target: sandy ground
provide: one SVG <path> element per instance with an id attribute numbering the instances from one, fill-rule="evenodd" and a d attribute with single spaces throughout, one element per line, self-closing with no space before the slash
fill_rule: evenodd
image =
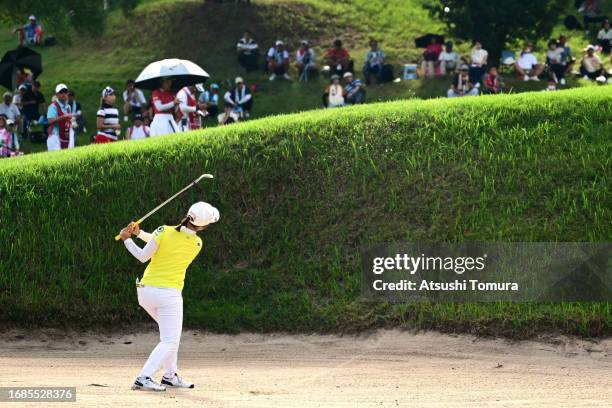
<path id="1" fill-rule="evenodd" d="M 30 333 L 6 331 L 0 334 L 0 386 L 77 386 L 77 403 L 66 406 L 127 407 L 274 407 L 608 407 L 612 406 L 612 340 L 589 341 L 555 337 L 544 342 L 527 341 L 510 343 L 504 340 L 482 339 L 469 336 L 451 336 L 431 333 L 419 334 L 395 331 L 381 331 L 363 336 L 275 335 L 244 334 L 235 336 L 209 334 L 191 331 L 184 331 L 179 358 L 179 373 L 197 384 L 194 390 L 169 390 L 164 393 L 130 391 L 130 384 L 158 339 L 155 332 L 116 335 L 94 334 L 69 334 L 65 336 L 47 332 Z M 34 404 L 19 403 L 8 406 L 42 406 Z"/>

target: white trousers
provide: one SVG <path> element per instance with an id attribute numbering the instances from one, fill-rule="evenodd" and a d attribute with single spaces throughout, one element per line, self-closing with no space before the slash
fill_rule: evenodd
<path id="1" fill-rule="evenodd" d="M 160 335 L 160 341 L 150 355 L 139 375 L 140 376 L 153 378 L 154 374 L 161 368 L 163 368 L 165 377 L 172 378 L 177 371 L 177 361 L 179 345 L 182 330 L 183 308 L 183 299 L 180 291 L 172 288 L 161 288 L 146 286 L 137 288 L 139 305 L 145 309 L 148 313 L 158 324 Z"/>
<path id="2" fill-rule="evenodd" d="M 174 119 L 173 115 L 165 113 L 157 113 L 154 117 L 152 122 L 150 126 L 150 137 L 161 136 L 161 135 L 172 134 L 181 131 L 178 126 Z"/>

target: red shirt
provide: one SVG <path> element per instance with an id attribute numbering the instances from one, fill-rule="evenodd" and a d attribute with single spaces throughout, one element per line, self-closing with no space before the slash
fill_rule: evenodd
<path id="1" fill-rule="evenodd" d="M 157 89 L 152 92 L 152 104 L 154 109 L 154 113 L 172 113 L 174 109 L 170 108 L 169 110 L 162 111 L 158 111 L 156 105 L 156 101 L 163 105 L 174 101 L 175 97 L 174 93 L 170 91 L 165 91 L 161 89 Z"/>
<path id="2" fill-rule="evenodd" d="M 426 50 L 425 52 L 430 54 L 434 55 L 436 59 L 437 59 L 442 51 L 442 45 L 437 43 L 435 44 L 431 44 L 427 45 Z"/>
<path id="3" fill-rule="evenodd" d="M 326 58 L 331 60 L 335 63 L 339 62 L 339 61 L 348 59 L 351 57 L 350 56 L 347 50 L 343 48 L 337 50 L 334 46 L 334 48 L 329 49 L 326 54 Z"/>
<path id="4" fill-rule="evenodd" d="M 484 82 L 486 87 L 488 88 L 492 88 L 496 90 L 499 88 L 499 78 L 498 76 L 494 76 L 490 74 L 487 74 L 487 75 Z"/>

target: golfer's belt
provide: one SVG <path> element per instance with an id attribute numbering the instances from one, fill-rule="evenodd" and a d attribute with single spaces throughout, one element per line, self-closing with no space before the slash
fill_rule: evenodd
<path id="1" fill-rule="evenodd" d="M 138 277 L 136 279 L 136 286 L 137 288 L 141 288 L 145 287 L 145 285 L 141 283 Z"/>

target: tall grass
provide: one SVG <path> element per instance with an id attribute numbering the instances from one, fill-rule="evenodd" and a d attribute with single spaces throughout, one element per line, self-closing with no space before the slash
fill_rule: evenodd
<path id="1" fill-rule="evenodd" d="M 87 326 L 123 323 L 147 318 L 137 307 L 133 282 L 144 270 L 113 237 L 121 226 L 138 217 L 203 172 L 215 173 L 216 178 L 185 194 L 145 222 L 144 230 L 178 222 L 192 201 L 204 199 L 219 207 L 222 220 L 203 234 L 204 249 L 187 273 L 185 292 L 185 325 L 219 331 L 342 331 L 384 326 L 429 328 L 522 336 L 545 330 L 592 335 L 612 334 L 612 314 L 608 303 L 536 304 L 369 304 L 360 300 L 360 247 L 370 244 L 406 240 L 427 242 L 484 241 L 610 241 L 612 220 L 610 186 L 612 147 L 609 131 L 612 106 L 610 86 L 553 93 L 539 93 L 457 100 L 404 101 L 275 117 L 188 134 L 9 159 L 0 162 L 0 319 L 21 324 Z"/>

